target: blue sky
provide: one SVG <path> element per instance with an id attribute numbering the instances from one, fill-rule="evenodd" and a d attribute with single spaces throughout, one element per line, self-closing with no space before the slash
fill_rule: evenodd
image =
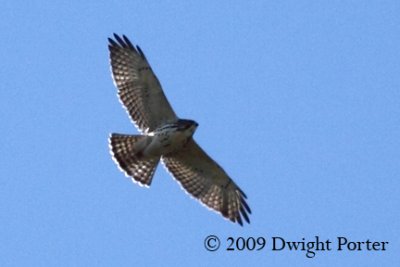
<path id="1" fill-rule="evenodd" d="M 0 10 L 1 62 L 0 119 L 2 123 L 2 137 L 0 144 L 0 266 L 7 266 L 339 266 L 393 266 L 400 261 L 399 207 L 400 139 L 400 1 L 197 1 L 52 1 L 6 1 Z M 136 130 L 118 101 L 109 70 L 107 39 L 113 32 L 125 34 L 142 48 L 161 82 L 168 98 L 180 117 L 195 119 L 200 125 L 194 137 L 246 192 L 253 212 L 250 225 L 238 226 L 209 211 L 186 195 L 160 165 L 149 190 L 132 183 L 119 171 L 109 155 L 107 139 L 110 132 L 135 134 Z M 288 241 L 314 241 L 316 236 L 334 243 L 332 251 L 318 251 L 313 259 L 307 258 L 304 251 L 272 251 L 272 237 L 281 237 Z M 386 251 L 336 251 L 337 236 L 347 237 L 350 241 L 389 241 Z M 226 251 L 229 237 L 264 237 L 268 243 L 262 251 Z M 222 243 L 218 252 L 207 252 L 203 246 L 204 238 L 211 234 L 217 235 Z"/>

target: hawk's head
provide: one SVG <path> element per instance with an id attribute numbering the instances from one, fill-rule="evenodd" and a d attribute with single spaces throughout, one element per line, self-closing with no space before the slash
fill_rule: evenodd
<path id="1" fill-rule="evenodd" d="M 177 130 L 180 131 L 184 131 L 193 129 L 193 133 L 198 126 L 198 123 L 192 120 L 183 119 L 179 119 L 177 122 Z"/>
<path id="2" fill-rule="evenodd" d="M 179 131 L 184 132 L 187 137 L 191 137 L 195 131 L 198 126 L 198 123 L 192 120 L 183 119 L 179 119 L 177 122 L 177 131 Z"/>

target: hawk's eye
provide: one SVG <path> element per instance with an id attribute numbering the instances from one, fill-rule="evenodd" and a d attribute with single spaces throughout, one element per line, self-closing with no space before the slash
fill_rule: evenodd
<path id="1" fill-rule="evenodd" d="M 185 130 L 189 128 L 190 126 L 190 124 L 183 124 L 179 125 L 178 129 L 181 130 Z"/>

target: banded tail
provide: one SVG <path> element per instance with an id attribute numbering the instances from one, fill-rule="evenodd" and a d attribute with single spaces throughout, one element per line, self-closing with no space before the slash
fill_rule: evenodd
<path id="1" fill-rule="evenodd" d="M 110 149 L 114 160 L 122 171 L 124 171 L 126 175 L 131 177 L 142 186 L 150 186 L 153 177 L 160 158 L 161 157 L 143 157 L 142 152 L 150 140 L 148 136 L 140 135 L 125 135 L 112 133 L 109 139 Z"/>

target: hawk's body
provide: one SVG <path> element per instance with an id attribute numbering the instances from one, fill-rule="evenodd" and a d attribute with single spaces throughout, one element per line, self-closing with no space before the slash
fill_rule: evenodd
<path id="1" fill-rule="evenodd" d="M 143 53 L 138 46 L 133 46 L 126 36 L 120 37 L 114 34 L 115 40 L 109 38 L 109 46 L 113 78 L 118 90 L 118 94 L 122 103 L 135 124 L 143 135 L 134 135 L 112 134 L 110 138 L 110 145 L 112 154 L 119 167 L 129 176 L 141 185 L 150 186 L 157 165 L 161 159 L 168 170 L 189 194 L 198 199 L 208 207 L 218 212 L 232 221 L 242 224 L 242 217 L 249 223 L 248 213 L 252 213 L 245 200 L 246 196 L 243 192 L 229 177 L 222 168 L 201 149 L 192 137 L 198 125 L 197 123 L 191 120 L 182 120 L 177 117 L 164 94 L 160 84 Z"/>

